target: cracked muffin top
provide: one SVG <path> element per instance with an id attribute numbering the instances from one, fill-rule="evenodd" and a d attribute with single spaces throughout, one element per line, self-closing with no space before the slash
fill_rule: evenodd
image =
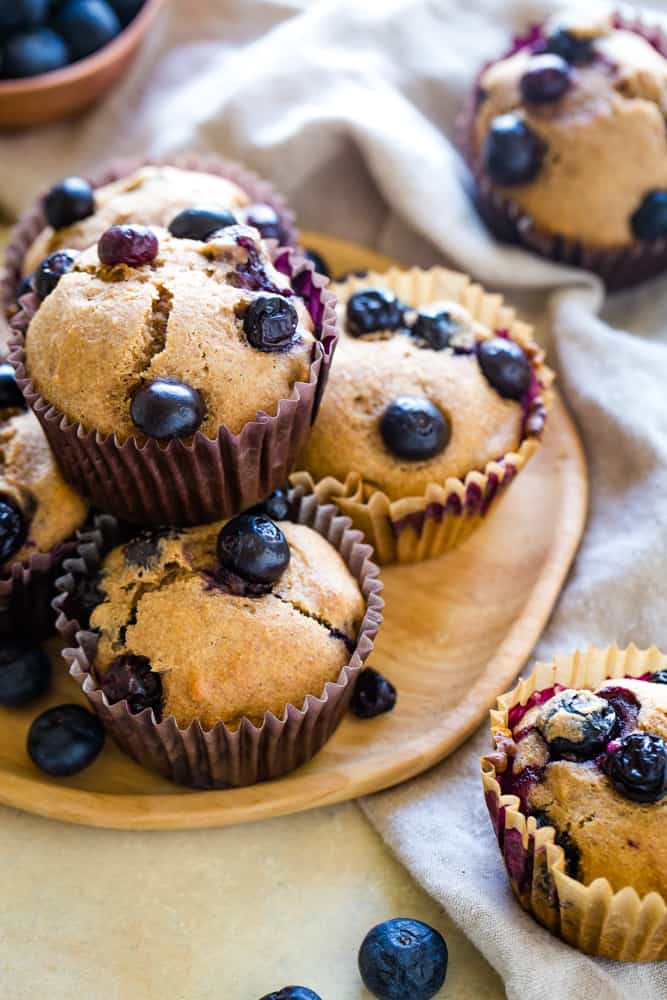
<path id="1" fill-rule="evenodd" d="M 38 392 L 69 419 L 105 436 L 114 433 L 120 442 L 130 437 L 187 438 L 199 430 L 213 439 L 221 426 L 236 434 L 261 411 L 275 416 L 280 400 L 289 398 L 296 382 L 308 382 L 316 333 L 305 304 L 292 290 L 289 279 L 277 271 L 257 230 L 203 210 L 186 210 L 172 220 L 171 231 L 132 225 L 110 227 L 95 246 L 78 255 L 60 250 L 46 258 L 35 274 L 34 290 L 42 301 L 26 333 L 26 369 Z"/>
<path id="2" fill-rule="evenodd" d="M 288 703 L 300 709 L 307 695 L 321 696 L 327 681 L 337 681 L 342 668 L 349 662 L 366 606 L 356 581 L 333 546 L 312 528 L 287 521 L 274 522 L 258 508 L 234 519 L 180 531 L 148 531 L 113 551 L 104 560 L 97 585 L 100 601 L 89 621 L 100 637 L 93 668 L 110 703 L 126 700 L 132 713 L 153 707 L 158 718 L 173 715 L 183 729 L 196 719 L 208 730 L 220 719 L 234 729 L 244 717 L 260 726 L 267 711 L 281 718 Z"/>
<path id="3" fill-rule="evenodd" d="M 209 209 L 231 211 L 239 222 L 261 226 L 265 238 L 283 239 L 284 233 L 276 212 L 268 205 L 252 205 L 248 194 L 236 184 L 216 174 L 184 169 L 166 165 L 146 165 L 127 176 L 93 190 L 83 178 L 70 177 L 56 184 L 45 198 L 45 213 L 50 224 L 41 232 L 27 252 L 24 263 L 24 274 L 30 274 L 48 254 L 63 248 L 83 250 L 95 245 L 102 234 L 113 225 L 135 222 L 143 225 L 168 227 L 172 219 L 182 211 L 193 206 L 204 206 Z"/>
<path id="4" fill-rule="evenodd" d="M 544 26 L 517 40 L 513 54 L 487 67 L 479 79 L 471 138 L 477 168 L 532 218 L 538 230 L 605 248 L 623 246 L 635 240 L 653 240 L 667 235 L 667 59 L 637 30 L 628 30 L 605 7 L 556 16 Z"/>
<path id="5" fill-rule="evenodd" d="M 73 535 L 86 522 L 88 506 L 64 480 L 37 418 L 27 410 L 9 365 L 3 364 L 0 368 L 0 571 L 6 570 L 14 562 L 25 561 L 38 552 L 48 553 Z"/>
<path id="6" fill-rule="evenodd" d="M 535 693 L 525 705 L 517 705 L 509 712 L 509 730 L 496 733 L 496 747 L 508 756 L 506 769 L 497 775 L 504 794 L 518 795 L 524 812 L 556 830 L 556 840 L 564 849 L 568 874 L 588 885 L 598 877 L 608 878 L 615 892 L 630 884 L 641 896 L 653 890 L 667 896 L 667 843 L 664 834 L 667 817 L 667 674 L 665 670 L 641 677 L 607 681 L 595 691 L 568 689 L 560 685 Z"/>
<path id="7" fill-rule="evenodd" d="M 525 435 L 540 435 L 546 417 L 537 374 L 543 355 L 535 344 L 520 346 L 506 330 L 495 330 L 475 320 L 466 306 L 452 299 L 421 299 L 419 282 L 403 302 L 389 287 L 366 287 L 358 280 L 337 290 L 340 335 L 335 362 L 314 428 L 302 457 L 302 464 L 317 481 L 330 475 L 343 482 L 351 471 L 362 476 L 367 492 L 380 489 L 392 500 L 423 494 L 432 482 L 444 483 L 449 477 L 464 478 L 469 472 L 518 449 Z M 453 275 L 464 288 L 470 283 L 463 275 Z"/>

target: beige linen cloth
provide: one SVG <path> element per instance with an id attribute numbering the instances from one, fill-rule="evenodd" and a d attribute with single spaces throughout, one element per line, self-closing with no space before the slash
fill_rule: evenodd
<path id="1" fill-rule="evenodd" d="M 54 177 L 93 166 L 111 154 L 159 153 L 192 146 L 242 158 L 273 179 L 299 210 L 302 224 L 366 242 L 405 261 L 428 264 L 447 259 L 492 286 L 522 291 L 522 299 L 547 333 L 549 307 L 552 311 L 552 359 L 586 445 L 593 483 L 589 528 L 568 585 L 540 646 L 539 655 L 614 641 L 667 646 L 667 278 L 604 303 L 597 282 L 494 244 L 479 224 L 462 190 L 463 170 L 452 143 L 456 113 L 481 61 L 501 51 L 511 31 L 543 16 L 556 5 L 516 0 L 331 0 L 283 3 L 255 0 L 172 0 L 168 15 L 140 61 L 95 114 L 69 124 L 0 141 L 0 202 L 11 214 L 28 204 L 35 189 Z M 503 977 L 510 1000 L 666 999 L 667 971 L 664 966 L 634 967 L 588 959 L 551 937 L 522 913 L 509 894 L 480 792 L 477 758 L 489 744 L 482 731 L 453 757 L 418 781 L 363 802 L 363 809 L 416 878 L 442 903 Z"/>

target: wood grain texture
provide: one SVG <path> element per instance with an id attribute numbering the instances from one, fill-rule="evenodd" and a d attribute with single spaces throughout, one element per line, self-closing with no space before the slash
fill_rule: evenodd
<path id="1" fill-rule="evenodd" d="M 551 613 L 581 539 L 587 510 L 587 472 L 579 438 L 561 400 L 557 397 L 542 450 L 517 479 L 489 521 L 460 549 L 434 561 L 384 570 L 386 602 L 385 619 L 370 663 L 393 679 L 400 695 L 394 712 L 369 722 L 348 717 L 328 745 L 312 762 L 280 781 L 215 793 L 184 790 L 142 769 L 109 742 L 93 767 L 71 779 L 56 781 L 39 774 L 25 753 L 26 732 L 33 717 L 47 705 L 82 700 L 53 643 L 54 681 L 52 693 L 39 704 L 20 710 L 0 709 L 0 802 L 38 814 L 80 824 L 129 829 L 175 829 L 224 826 L 295 812 L 373 792 L 415 776 L 456 749 L 482 720 L 498 694 L 507 689 L 526 662 Z M 326 256 L 336 275 L 345 269 L 385 268 L 389 259 L 331 238 L 304 233 L 304 242 Z"/>

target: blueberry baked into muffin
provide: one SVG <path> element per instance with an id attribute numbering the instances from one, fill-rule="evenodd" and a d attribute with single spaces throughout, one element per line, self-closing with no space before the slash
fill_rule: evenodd
<path id="1" fill-rule="evenodd" d="M 318 491 L 340 505 L 373 542 L 380 561 L 409 560 L 434 555 L 463 540 L 539 442 L 544 429 L 551 375 L 544 365 L 542 352 L 530 339 L 530 329 L 518 321 L 497 296 L 487 296 L 464 275 L 435 268 L 429 272 L 397 270 L 350 280 L 337 288 L 340 336 L 336 361 L 314 430 L 304 451 L 301 463 L 318 485 Z"/>
<path id="2" fill-rule="evenodd" d="M 336 337 L 332 297 L 322 289 L 327 280 L 314 275 L 310 264 L 286 251 L 273 256 L 255 228 L 238 223 L 233 215 L 194 208 L 180 211 L 165 229 L 134 224 L 113 225 L 102 234 L 97 245 L 81 252 L 59 250 L 50 255 L 35 269 L 32 294 L 25 296 L 14 326 L 26 334 L 11 360 L 69 478 L 101 508 L 133 521 L 199 523 L 255 503 L 284 481 L 309 431 L 319 383 L 324 381 Z"/>
<path id="3" fill-rule="evenodd" d="M 667 259 L 663 242 L 667 236 L 667 158 L 665 117 L 667 113 L 667 52 L 662 47 L 662 36 L 638 18 L 627 19 L 596 6 L 559 15 L 517 40 L 508 56 L 485 67 L 478 80 L 473 110 L 467 123 L 466 151 L 476 179 L 478 203 L 483 215 L 500 237 L 525 244 L 555 259 L 598 271 L 612 288 L 634 283 L 665 268 Z"/>
<path id="4" fill-rule="evenodd" d="M 512 887 L 522 904 L 551 929 L 592 953 L 638 960 L 667 957 L 667 845 L 664 834 L 667 824 L 667 660 L 652 650 L 646 655 L 631 650 L 628 656 L 612 649 L 606 655 L 598 650 L 560 664 L 560 670 L 537 667 L 549 684 L 530 680 L 503 700 L 492 721 L 495 752 L 482 760 L 487 801 L 504 857 Z M 638 942 L 626 923 L 637 916 L 632 905 L 637 900 L 661 919 Z M 599 905 L 601 895 L 621 894 L 604 919 L 597 916 L 597 936 L 593 936 L 589 906 Z M 611 926 L 614 920 L 628 954 L 611 954 L 615 945 Z M 571 686 L 565 683 L 567 674 L 581 677 L 590 667 L 589 684 Z M 595 683 L 600 667 L 613 674 Z M 572 912 L 571 896 L 575 896 L 580 912 Z M 620 675 L 623 669 L 632 669 L 632 675 Z M 627 914 L 621 900 L 627 897 Z"/>
<path id="5" fill-rule="evenodd" d="M 65 593 L 59 605 L 69 622 L 58 626 L 71 634 L 73 615 L 90 630 L 79 633 L 80 649 L 72 651 L 73 673 L 111 733 L 132 754 L 176 780 L 198 785 L 241 784 L 282 773 L 312 756 L 333 732 L 348 704 L 359 669 L 369 652 L 380 620 L 377 571 L 369 560 L 370 550 L 332 507 L 322 509 L 314 497 L 296 498 L 277 511 L 274 504 L 262 505 L 229 520 L 186 529 L 149 529 L 104 555 L 98 539 L 95 566 L 90 565 L 90 544 L 69 580 L 58 581 Z M 274 521 L 267 509 L 291 518 Z M 184 759 L 191 771 L 184 774 Z"/>

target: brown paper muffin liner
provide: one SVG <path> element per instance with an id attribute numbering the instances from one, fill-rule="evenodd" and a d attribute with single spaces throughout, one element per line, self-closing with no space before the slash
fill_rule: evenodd
<path id="1" fill-rule="evenodd" d="M 459 124 L 459 145 L 473 177 L 473 198 L 480 216 L 494 235 L 501 241 L 524 247 L 557 263 L 593 272 L 601 278 L 609 291 L 632 287 L 667 270 L 667 239 L 648 241 L 634 241 L 623 247 L 604 248 L 541 230 L 532 218 L 508 195 L 498 190 L 485 172 L 475 149 L 474 132 L 479 75 Z M 614 27 L 639 33 L 667 59 L 667 36 L 657 17 L 651 18 L 650 14 L 624 5 L 613 12 Z M 542 30 L 536 26 L 525 38 L 517 38 L 513 47 L 504 58 L 528 42 L 540 40 Z"/>
<path id="2" fill-rule="evenodd" d="M 214 440 L 199 432 L 187 441 L 175 439 L 166 444 L 153 440 L 130 437 L 121 443 L 114 435 L 103 436 L 74 423 L 36 391 L 25 365 L 25 334 L 40 302 L 34 293 L 22 297 L 19 311 L 11 321 L 15 336 L 10 345 L 9 359 L 15 369 L 18 383 L 41 424 L 67 480 L 98 509 L 135 524 L 197 524 L 233 515 L 261 500 L 285 483 L 306 440 L 325 386 L 337 338 L 335 298 L 327 286 L 329 280 L 315 272 L 312 264 L 301 252 L 290 248 L 273 248 L 274 266 L 291 279 L 293 289 L 304 301 L 312 317 L 319 338 L 314 345 L 309 382 L 295 382 L 290 397 L 279 401 L 275 416 L 260 412 L 235 435 L 222 426 Z"/>
<path id="3" fill-rule="evenodd" d="M 499 844 L 512 890 L 522 906 L 553 933 L 580 950 L 598 956 L 625 961 L 644 962 L 667 959 L 667 902 L 659 892 L 652 892 L 641 898 L 631 885 L 615 893 L 607 879 L 597 879 L 587 886 L 566 874 L 565 852 L 555 841 L 556 831 L 552 826 L 537 827 L 535 819 L 524 815 L 518 796 L 503 794 L 496 776 L 508 766 L 504 740 L 510 739 L 509 712 L 515 705 L 524 705 L 533 694 L 561 683 L 564 687 L 596 689 L 607 679 L 639 676 L 667 668 L 667 657 L 654 648 L 643 651 L 633 645 L 622 651 L 615 646 L 558 656 L 550 663 L 537 663 L 532 674 L 499 700 L 497 709 L 491 711 L 491 728 L 496 750 L 481 759 L 482 777 L 486 803 Z"/>
<path id="4" fill-rule="evenodd" d="M 381 583 L 368 545 L 363 544 L 360 533 L 350 529 L 350 522 L 331 505 L 321 505 L 315 496 L 297 488 L 290 492 L 294 520 L 319 532 L 338 550 L 358 583 L 366 602 L 366 610 L 351 657 L 335 682 L 328 682 L 321 693 L 308 695 L 301 706 L 287 705 L 281 719 L 268 711 L 260 728 L 246 718 L 234 731 L 221 721 L 207 732 L 196 719 L 187 729 L 180 729 L 172 715 L 158 723 L 151 709 L 132 716 L 125 701 L 111 706 L 98 686 L 92 669 L 98 641 L 96 632 L 81 629 L 67 614 L 75 604 L 75 593 L 82 580 L 93 580 L 110 542 L 101 524 L 83 540 L 76 557 L 65 563 L 67 574 L 59 579 L 54 607 L 59 613 L 57 629 L 76 644 L 62 653 L 70 666 L 70 674 L 85 693 L 93 709 L 120 747 L 143 765 L 176 782 L 198 788 L 220 788 L 228 785 L 239 786 L 279 777 L 311 759 L 331 737 L 344 716 L 353 692 L 355 680 L 369 654 L 382 619 Z"/>
<path id="5" fill-rule="evenodd" d="M 544 353 L 532 340 L 532 327 L 516 318 L 514 310 L 504 303 L 500 295 L 488 293 L 464 274 L 435 267 L 426 271 L 415 268 L 405 271 L 394 267 L 385 273 L 369 272 L 363 279 L 355 276 L 333 288 L 344 300 L 360 288 L 378 284 L 391 290 L 407 303 L 430 302 L 445 299 L 459 303 L 467 309 L 475 320 L 494 331 L 503 331 L 527 351 L 533 367 L 534 377 L 526 410 L 525 434 L 517 450 L 487 464 L 483 470 L 473 470 L 462 479 L 451 477 L 444 482 L 433 482 L 422 495 L 392 500 L 382 491 L 365 483 L 361 473 L 351 471 L 344 482 L 330 476 L 313 483 L 308 473 L 297 473 L 291 480 L 308 488 L 310 484 L 322 502 L 334 502 L 364 534 L 380 564 L 416 562 L 438 556 L 459 546 L 476 531 L 524 466 L 540 447 L 546 413 L 551 403 L 553 374 L 544 362 Z"/>
<path id="6" fill-rule="evenodd" d="M 0 577 L 0 638 L 23 637 L 38 640 L 46 639 L 55 632 L 55 616 L 52 606 L 55 590 L 55 581 L 61 575 L 64 560 L 74 556 L 77 546 L 76 540 L 68 540 L 47 553 L 34 553 L 29 559 L 12 563 Z"/>
<path id="7" fill-rule="evenodd" d="M 93 188 L 99 188 L 123 177 L 128 176 L 144 166 L 173 166 L 183 169 L 218 175 L 236 184 L 248 194 L 252 202 L 270 204 L 280 217 L 285 233 L 285 245 L 294 247 L 298 246 L 298 235 L 295 225 L 295 216 L 283 197 L 271 184 L 240 164 L 214 155 L 199 154 L 194 152 L 147 159 L 137 158 L 117 159 L 96 173 L 86 178 Z M 43 201 L 47 191 L 43 191 L 12 230 L 5 253 L 5 268 L 0 274 L 0 308 L 9 319 L 17 311 L 16 288 L 23 274 L 23 263 L 28 250 L 47 224 L 43 209 Z"/>

